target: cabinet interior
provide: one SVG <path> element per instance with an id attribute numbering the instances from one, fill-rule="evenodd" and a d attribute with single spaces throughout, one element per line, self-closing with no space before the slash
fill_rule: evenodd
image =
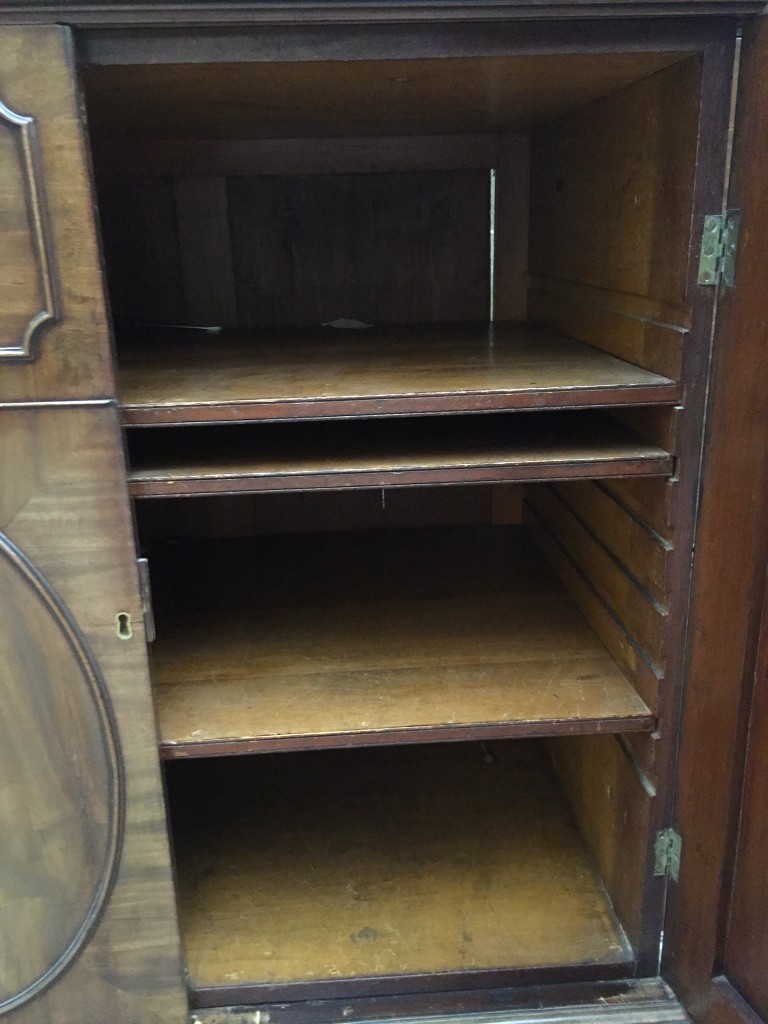
<path id="1" fill-rule="evenodd" d="M 687 370 L 692 348 L 689 259 L 700 102 L 700 58 L 684 52 L 619 53 L 86 67 L 82 72 L 115 334 L 118 378 L 139 541 L 149 557 L 157 632 L 151 658 L 174 844 L 181 927 L 196 1006 L 302 998 L 326 991 L 367 994 L 475 987 L 543 977 L 550 968 L 575 979 L 629 976 L 644 942 L 653 868 L 654 741 L 673 625 L 682 613 L 675 583 L 676 474 Z M 372 327 L 327 326 L 343 318 Z"/>

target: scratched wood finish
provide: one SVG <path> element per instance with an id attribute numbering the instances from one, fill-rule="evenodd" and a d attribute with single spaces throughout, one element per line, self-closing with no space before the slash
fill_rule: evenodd
<path id="1" fill-rule="evenodd" d="M 505 132 L 555 117 L 649 75 L 680 58 L 680 53 L 658 53 L 528 55 L 511 57 L 467 57 L 459 59 L 340 60 L 301 62 L 94 66 L 83 69 L 90 122 L 95 137 L 238 139 Z"/>
<path id="2" fill-rule="evenodd" d="M 37 216 L 45 221 L 44 235 L 47 243 L 36 246 L 29 235 L 31 193 L 19 176 L 18 162 L 23 157 L 6 124 L 0 124 L 0 216 L 3 233 L 2 281 L 0 288 L 2 347 L 17 339 L 22 316 L 50 305 L 57 317 L 41 325 L 32 348 L 33 361 L 4 360 L 0 379 L 0 401 L 105 397 L 115 392 L 89 174 L 77 97 L 71 36 L 66 28 L 50 27 L 4 27 L 0 39 L 0 101 L 14 113 L 35 119 L 31 128 L 39 141 Z M 52 296 L 47 299 L 41 282 L 49 277 Z"/>
<path id="3" fill-rule="evenodd" d="M 545 328 L 518 323 L 377 328 L 363 331 L 327 329 L 198 335 L 190 332 L 149 332 L 120 344 L 120 397 L 126 424 L 139 425 L 272 418 L 476 411 L 524 408 L 678 403 L 682 391 L 675 382 Z"/>
<path id="4" fill-rule="evenodd" d="M 504 527 L 494 529 L 397 532 L 277 539 L 189 545 L 151 565 L 166 581 L 163 604 L 156 598 L 157 639 L 152 648 L 152 673 L 164 757 L 182 757 L 304 746 L 367 744 L 563 732 L 652 729 L 655 720 L 576 609 L 542 564 L 529 557 L 530 542 Z M 183 593 L 196 592 L 201 578 L 209 580 L 199 601 L 185 614 Z M 310 565 L 323 582 L 301 578 L 302 567 Z"/>
<path id="5" fill-rule="evenodd" d="M 46 952 L 53 967 L 79 906 L 107 875 L 112 887 L 95 918 L 73 948 L 67 971 L 48 989 L 15 1012 L 13 1019 L 26 1024 L 59 1024 L 66 1020 L 97 1024 L 105 1020 L 179 1023 L 185 1018 L 178 939 L 137 578 L 116 408 L 107 404 L 72 408 L 0 409 L 4 456 L 0 463 L 0 530 L 20 551 L 63 607 L 63 629 L 70 631 L 70 657 L 62 651 L 62 632 L 13 586 L 3 592 L 19 601 L 4 617 L 3 651 L 7 670 L 18 669 L 5 683 L 6 726 L 14 730 L 3 745 L 4 752 L 22 746 L 16 772 L 4 774 L 0 801 L 5 838 L 0 856 L 0 877 L 8 912 L 18 911 L 3 932 L 3 941 L 12 943 L 3 960 L 3 996 L 23 971 L 41 970 Z M 103 744 L 95 720 L 98 684 L 89 701 L 83 689 L 90 658 L 103 684 L 105 713 L 113 722 L 118 745 Z M 121 610 L 133 616 L 134 640 L 118 640 L 114 616 Z M 58 779 L 34 792 L 24 785 L 45 778 L 46 766 Z M 38 944 L 46 934 L 46 922 L 58 931 L 45 951 Z M 108 842 L 114 842 L 114 877 L 104 859 Z M 30 884 L 23 894 L 13 887 L 23 869 Z M 110 815 L 122 822 L 113 841 L 108 838 Z M 12 708 L 31 709 L 34 700 L 39 712 L 10 717 Z M 56 919 L 55 908 L 67 901 L 75 909 Z M 35 875 L 34 851 L 37 847 L 45 875 Z M 63 765 L 74 755 L 79 760 L 74 777 Z M 80 651 L 80 684 L 71 659 Z"/>
<path id="6" fill-rule="evenodd" d="M 763 378 L 766 346 L 765 279 L 762 270 L 768 257 L 768 218 L 764 155 L 768 147 L 768 21 L 764 17 L 748 25 L 740 69 L 740 91 L 736 114 L 733 171 L 728 203 L 741 210 L 742 226 L 734 289 L 722 289 L 718 304 L 716 341 L 710 387 L 709 445 L 706 452 L 694 567 L 687 679 L 683 711 L 676 823 L 686 839 L 679 885 L 670 887 L 663 970 L 697 1019 L 705 1020 L 713 995 L 711 978 L 722 962 L 721 904 L 723 871 L 736 830 L 741 763 L 745 746 L 745 704 L 753 682 L 760 610 L 767 554 L 765 520 L 768 497 L 767 405 Z"/>
<path id="7" fill-rule="evenodd" d="M 607 476 L 668 475 L 672 470 L 672 456 L 599 413 L 580 412 L 472 417 L 430 418 L 245 425 L 134 432 L 130 440 L 129 492 L 136 497 L 165 497 L 192 494 L 380 487 L 414 485 L 506 482 Z"/>
<path id="8" fill-rule="evenodd" d="M 540 747 L 517 741 L 492 745 L 490 764 L 479 744 L 312 753 L 174 765 L 169 780 L 178 848 L 177 864 L 182 928 L 193 990 L 212 986 L 232 988 L 252 983 L 284 984 L 291 981 L 582 963 L 625 964 L 631 956 Z"/>

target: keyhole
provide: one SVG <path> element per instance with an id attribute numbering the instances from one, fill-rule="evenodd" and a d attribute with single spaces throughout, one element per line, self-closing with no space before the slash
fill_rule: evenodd
<path id="1" fill-rule="evenodd" d="M 116 634 L 119 639 L 128 640 L 132 638 L 133 634 L 131 619 L 130 613 L 125 612 L 120 612 L 115 616 L 116 628 Z"/>

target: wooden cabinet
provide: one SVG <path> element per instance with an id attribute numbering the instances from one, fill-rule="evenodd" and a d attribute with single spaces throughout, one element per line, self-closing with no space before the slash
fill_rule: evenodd
<path id="1" fill-rule="evenodd" d="M 496 1012 L 522 1020 L 556 1012 L 584 1020 L 679 1021 L 684 1017 L 663 976 L 699 1020 L 761 1004 L 759 923 L 748 894 L 760 872 L 758 688 L 739 836 L 733 842 L 765 562 L 759 522 L 766 492 L 760 301 L 764 24 L 747 19 L 733 152 L 730 129 L 739 18 L 756 5 L 665 3 L 616 21 L 618 6 L 336 6 L 128 7 L 18 3 L 0 13 L 0 265 L 3 613 L 2 821 L 9 838 L 0 857 L 0 1012 L 23 1023 L 279 1020 L 283 1023 Z M 707 263 L 726 209 L 741 210 L 735 284 L 713 281 L 732 250 Z"/>

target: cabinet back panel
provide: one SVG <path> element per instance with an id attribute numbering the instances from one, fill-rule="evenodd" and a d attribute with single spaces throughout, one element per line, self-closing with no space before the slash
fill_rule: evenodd
<path id="1" fill-rule="evenodd" d="M 317 324 L 344 317 L 375 323 L 487 319 L 489 299 L 489 177 L 484 171 L 449 172 L 230 179 L 228 187 L 238 319 L 243 328 Z"/>
<path id="2" fill-rule="evenodd" d="M 485 170 L 280 177 L 160 177 L 120 181 L 117 189 L 102 188 L 100 200 L 113 311 L 117 320 L 251 328 L 316 325 L 342 317 L 375 323 L 405 323 L 486 320 L 489 307 L 489 175 Z"/>

